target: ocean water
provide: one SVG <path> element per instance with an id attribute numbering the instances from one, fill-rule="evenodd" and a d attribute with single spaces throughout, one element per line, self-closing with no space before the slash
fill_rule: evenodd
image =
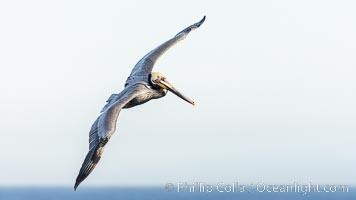
<path id="1" fill-rule="evenodd" d="M 121 199 L 132 200 L 164 200 L 168 199 L 175 200 L 181 199 L 190 200 L 204 199 L 209 200 L 217 199 L 221 200 L 228 199 L 267 200 L 348 200 L 356 200 L 356 188 L 350 188 L 348 192 L 322 193 L 310 193 L 306 194 L 294 193 L 279 193 L 257 192 L 246 192 L 242 193 L 238 192 L 213 192 L 209 193 L 205 192 L 188 192 L 166 191 L 165 188 L 153 187 L 90 187 L 79 188 L 75 193 L 72 188 L 67 188 L 63 187 L 59 188 L 39 187 L 2 187 L 0 190 L 0 200 L 100 200 L 117 200 Z"/>

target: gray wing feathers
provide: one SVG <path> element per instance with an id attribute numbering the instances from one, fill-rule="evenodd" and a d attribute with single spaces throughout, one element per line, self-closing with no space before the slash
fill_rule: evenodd
<path id="1" fill-rule="evenodd" d="M 106 106 L 100 115 L 95 121 L 92 126 L 89 135 L 89 150 L 84 161 L 77 177 L 76 182 L 74 187 L 75 191 L 79 185 L 92 171 L 101 158 L 104 148 L 106 144 L 109 140 L 115 131 L 116 127 L 116 123 L 119 113 L 124 106 L 135 97 L 140 94 L 144 85 L 140 84 L 136 84 L 126 88 L 119 94 L 111 95 Z M 112 97 L 116 97 L 116 102 Z"/>
<path id="2" fill-rule="evenodd" d="M 102 108 L 101 113 L 106 110 L 106 109 L 112 105 L 112 103 L 114 103 L 117 99 L 119 95 L 120 94 L 112 94 L 108 99 L 106 102 L 108 103 Z"/>
<path id="3" fill-rule="evenodd" d="M 95 146 L 96 145 L 99 143 L 98 130 L 98 124 L 99 118 L 97 118 L 93 124 L 90 131 L 89 136 L 89 150 L 92 150 Z"/>
<path id="4" fill-rule="evenodd" d="M 203 24 L 205 20 L 205 15 L 199 22 L 192 25 L 186 28 L 180 32 L 171 39 L 167 41 L 151 51 L 147 54 L 136 64 L 131 73 L 130 76 L 139 76 L 148 75 L 152 70 L 155 63 L 159 58 L 162 55 L 171 47 L 175 45 L 177 43 L 182 40 L 193 30 L 199 27 Z"/>
<path id="5" fill-rule="evenodd" d="M 119 113 L 124 106 L 135 97 L 140 94 L 143 90 L 141 89 L 145 88 L 145 86 L 141 84 L 136 84 L 126 88 L 119 94 L 114 96 L 116 98 L 110 99 L 109 97 L 109 101 L 106 109 L 104 109 L 98 119 L 99 120 L 97 126 L 98 131 L 98 135 L 102 138 L 111 137 L 111 136 L 115 130 L 116 126 L 116 123 Z M 110 96 L 113 97 L 113 95 Z"/>

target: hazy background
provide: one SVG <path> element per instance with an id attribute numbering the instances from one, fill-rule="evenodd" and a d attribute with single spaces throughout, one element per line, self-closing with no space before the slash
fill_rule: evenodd
<path id="1" fill-rule="evenodd" d="M 181 181 L 227 182 L 231 181 L 291 183 L 295 181 L 325 184 L 356 184 L 356 103 L 356 27 L 355 23 L 356 15 L 354 1 L 230 1 L 165 1 L 161 0 L 141 1 L 37 1 L 1 1 L 0 6 L 0 119 L 1 123 L 0 156 L 0 185 L 73 185 L 88 148 L 88 131 L 110 94 L 120 92 L 134 64 L 147 52 L 176 34 L 187 26 L 207 15 L 205 24 L 168 52 L 160 59 L 154 70 L 164 73 L 177 88 L 197 102 L 196 108 L 173 95 L 121 112 L 116 133 L 108 144 L 101 162 L 83 185 L 113 185 L 158 184 Z"/>

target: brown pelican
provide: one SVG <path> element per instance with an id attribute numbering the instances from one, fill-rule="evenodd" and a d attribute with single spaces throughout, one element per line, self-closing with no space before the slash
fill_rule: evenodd
<path id="1" fill-rule="evenodd" d="M 163 97 L 170 91 L 187 102 L 193 105 L 195 104 L 192 100 L 182 94 L 169 82 L 165 76 L 158 72 L 152 72 L 152 68 L 161 55 L 174 45 L 185 38 L 191 31 L 201 26 L 205 20 L 205 15 L 200 21 L 184 29 L 172 38 L 151 51 L 142 58 L 134 67 L 126 81 L 124 90 L 118 94 L 112 94 L 107 101 L 99 116 L 93 124 L 89 133 L 89 150 L 79 172 L 75 182 L 74 189 L 76 190 L 79 185 L 93 170 L 101 158 L 105 146 L 115 131 L 116 127 L 116 124 L 119 113 L 122 109 L 129 108 L 145 103 L 150 100 Z"/>

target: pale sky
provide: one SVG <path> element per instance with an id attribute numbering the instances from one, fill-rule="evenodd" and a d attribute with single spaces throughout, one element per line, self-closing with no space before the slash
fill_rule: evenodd
<path id="1" fill-rule="evenodd" d="M 0 105 L 2 130 L 0 134 L 0 185 L 63 185 L 72 186 L 88 149 L 88 132 L 110 94 L 121 92 L 125 81 L 135 63 L 145 54 L 189 25 L 198 21 L 206 14 L 206 23 L 164 55 L 153 70 L 162 72 L 175 86 L 198 104 L 194 107 L 171 94 L 140 106 L 122 111 L 119 118 L 116 132 L 106 147 L 102 160 L 91 175 L 83 182 L 82 186 L 101 185 L 159 185 L 166 182 L 195 181 L 216 183 L 229 181 L 292 183 L 296 181 L 335 184 L 356 184 L 356 103 L 356 24 L 355 1 L 326 1 L 318 0 L 284 1 L 280 0 L 264 1 L 190 1 L 182 0 L 175 2 L 159 0 L 143 1 L 12 1 L 0 1 L 0 86 L 1 96 Z"/>

